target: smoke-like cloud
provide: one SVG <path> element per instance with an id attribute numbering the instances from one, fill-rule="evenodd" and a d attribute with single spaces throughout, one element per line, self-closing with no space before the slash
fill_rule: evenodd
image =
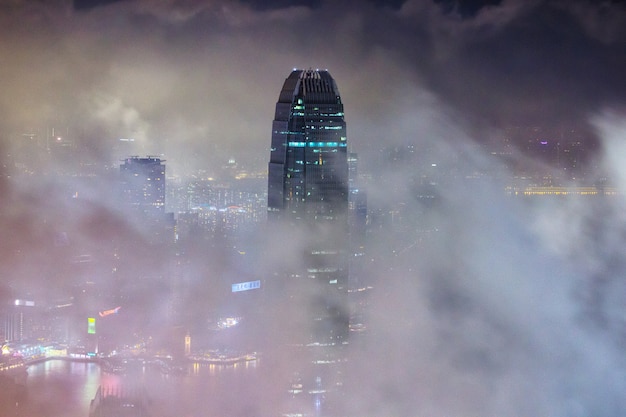
<path id="1" fill-rule="evenodd" d="M 438 416 L 600 415 L 615 416 L 623 410 L 624 362 L 621 353 L 624 338 L 623 213 L 623 196 L 592 197 L 530 198 L 506 196 L 496 181 L 469 186 L 465 177 L 440 184 L 439 202 L 423 221 L 438 227 L 434 233 L 409 232 L 418 244 L 398 248 L 398 232 L 381 231 L 369 244 L 374 246 L 370 270 L 376 278 L 371 315 L 371 328 L 363 348 L 354 352 L 356 389 L 351 402 L 354 414 L 412 414 Z M 605 169 L 621 171 L 621 163 L 612 155 L 618 155 L 625 129 L 616 114 L 596 118 L 596 124 L 610 149 L 601 162 Z M 449 141 L 447 155 L 463 152 L 455 162 L 464 165 L 490 165 L 488 155 L 461 148 Z M 417 210 L 422 202 L 416 198 L 410 202 Z M 396 248 L 382 256 L 386 247 Z"/>
<path id="2" fill-rule="evenodd" d="M 384 109 L 411 96 L 402 91 L 428 91 L 475 123 L 489 127 L 578 123 L 602 105 L 619 104 L 625 94 L 621 86 L 623 38 L 619 23 L 626 13 L 619 2 L 595 7 L 587 2 L 528 2 L 506 1 L 481 7 L 474 15 L 463 18 L 433 2 L 415 0 L 388 8 L 375 3 L 321 2 L 314 7 L 271 4 L 261 10 L 245 2 L 164 2 L 118 1 L 85 10 L 72 8 L 70 2 L 19 2 L 2 9 L 3 100 L 0 105 L 4 115 L 3 137 L 37 125 L 77 126 L 87 132 L 96 130 L 102 96 L 133 109 L 151 131 L 145 133 L 161 154 L 168 156 L 173 170 L 204 164 L 192 155 L 209 155 L 217 147 L 230 157 L 236 151 L 240 159 L 254 160 L 266 150 L 266 134 L 276 90 L 292 67 L 326 67 L 338 78 L 348 109 L 352 143 L 361 146 L 360 152 L 376 151 L 381 137 L 368 133 L 380 130 L 369 116 L 372 108 Z M 122 126 L 90 141 L 109 142 L 124 134 Z M 416 112 L 410 106 L 393 112 L 398 118 L 413 118 Z M 181 153 L 178 144 L 183 142 L 191 153 Z M 173 164 L 181 157 L 188 162 Z"/>
<path id="3" fill-rule="evenodd" d="M 359 170 L 367 175 L 372 220 L 392 213 L 405 217 L 401 228 L 373 227 L 367 243 L 366 278 L 374 287 L 367 317 L 370 328 L 362 340 L 351 345 L 345 404 L 350 414 L 397 414 L 437 416 L 616 416 L 624 409 L 624 333 L 624 196 L 528 199 L 505 195 L 500 181 L 489 173 L 507 172 L 508 167 L 479 145 L 511 125 L 587 125 L 599 140 L 588 179 L 601 184 L 607 176 L 622 191 L 626 177 L 621 163 L 624 152 L 624 6 L 619 2 L 504 1 L 477 9 L 471 16 L 462 16 L 436 2 L 413 0 L 386 6 L 376 2 L 301 2 L 295 7 L 280 2 L 261 7 L 253 2 L 201 1 L 119 1 L 80 10 L 67 1 L 47 2 L 23 0 L 0 6 L 0 192 L 0 227 L 9 238 L 0 240 L 2 285 L 40 295 L 50 288 L 61 289 L 77 272 L 72 260 L 91 259 L 90 265 L 79 273 L 104 281 L 121 273 L 147 281 L 171 266 L 149 245 L 150 231 L 136 228 L 119 206 L 112 190 L 120 158 L 132 154 L 163 155 L 169 172 L 182 175 L 214 170 L 231 157 L 260 170 L 266 167 L 273 109 L 281 84 L 292 67 L 327 67 L 338 83 L 345 107 L 350 147 L 361 155 Z M 216 242 L 197 235 L 184 250 L 190 260 L 181 279 L 192 288 L 188 316 L 211 305 L 228 308 L 210 284 L 239 275 L 271 273 L 278 263 L 299 262 L 302 240 L 269 247 L 264 230 L 248 238 L 270 253 L 242 267 L 228 240 Z M 155 313 L 150 322 L 132 323 L 132 328 L 156 329 L 170 306 L 161 303 L 168 290 L 157 286 L 145 298 Z M 78 158 L 70 160 L 54 153 L 49 142 L 51 128 L 68 133 Z M 286 356 L 277 366 L 270 399 L 276 399 L 291 368 Z M 241 409 L 272 409 L 275 405 L 254 393 Z M 75 161 L 95 169 L 98 175 L 66 176 Z M 509 157 L 520 164 L 540 164 L 514 149 Z M 126 149 L 119 138 L 135 139 Z M 117 263 L 115 256 L 124 254 L 125 264 Z M 271 332 L 283 331 L 279 321 Z"/>

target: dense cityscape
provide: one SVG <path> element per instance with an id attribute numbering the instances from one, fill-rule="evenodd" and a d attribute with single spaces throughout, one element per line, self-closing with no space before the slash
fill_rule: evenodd
<path id="1" fill-rule="evenodd" d="M 619 39 L 623 38 L 623 3 L 611 1 L 598 8 L 581 0 L 571 7 L 558 2 L 363 1 L 363 5 L 300 1 L 143 2 L 131 0 L 59 1 L 53 5 L 27 0 L 0 7 L 0 57 L 7 57 L 5 91 L 0 97 L 0 257 L 0 416 L 94 417 L 305 416 L 547 417 L 620 416 L 626 407 L 623 352 L 626 340 L 624 116 Z"/>
<path id="2" fill-rule="evenodd" d="M 286 397 L 313 396 L 302 410 L 274 410 L 286 415 L 341 415 L 347 411 L 325 407 L 344 393 L 341 364 L 348 361 L 348 344 L 358 345 L 368 331 L 369 295 L 386 285 L 367 271 L 377 256 L 398 256 L 412 246 L 427 247 L 440 227 L 431 220 L 447 183 L 460 182 L 471 192 L 480 190 L 483 183 L 497 184 L 502 198 L 616 198 L 619 194 L 606 177 L 592 184 L 585 180 L 587 138 L 573 128 L 557 134 L 541 128 L 509 128 L 498 142 L 479 146 L 498 171 L 457 171 L 458 164 L 421 150 L 415 143 L 383 150 L 379 164 L 415 163 L 409 199 L 391 202 L 382 207 L 368 206 L 367 193 L 370 173 L 358 170 L 358 154 L 348 151 L 341 99 L 334 81 L 325 70 L 297 70 L 287 79 L 276 108 L 269 171 L 250 172 L 230 158 L 210 176 L 168 177 L 166 160 L 160 156 L 128 156 L 99 167 L 81 161 L 81 138 L 60 135 L 57 128 L 34 129 L 22 134 L 21 148 L 4 158 L 12 162 L 6 176 L 9 180 L 49 176 L 70 187 L 55 189 L 71 212 L 91 203 L 83 191 L 104 181 L 114 224 L 90 225 L 106 242 L 96 250 L 81 244 L 75 231 L 65 229 L 52 212 L 43 214 L 45 249 L 53 256 L 39 273 L 52 276 L 39 282 L 36 291 L 20 276 L 3 286 L 3 370 L 8 375 L 24 372 L 25 366 L 43 361 L 62 360 L 96 363 L 104 373 L 119 375 L 155 369 L 165 375 L 187 375 L 191 365 L 229 366 L 260 361 L 274 350 L 298 345 L 306 351 L 292 354 L 299 358 L 289 378 L 282 382 Z M 110 416 L 127 404 L 139 405 L 137 398 L 126 398 L 119 387 L 112 389 L 101 385 L 93 395 L 90 416 Z M 291 239 L 292 244 L 302 239 L 306 256 L 286 271 L 283 262 L 262 266 L 271 255 L 265 249 Z M 393 230 L 396 241 L 387 254 L 367 251 L 373 235 L 384 229 Z M 511 165 L 513 134 L 539 169 Z M 15 379 L 16 415 L 28 397 L 23 374 Z M 323 364 L 338 375 L 321 377 L 306 364 Z M 329 291 L 298 282 L 302 277 L 336 287 Z M 131 137 L 116 142 L 122 152 L 133 154 Z M 306 308 L 307 299 L 323 296 L 323 306 Z M 270 332 L 280 322 L 285 334 Z M 384 272 L 391 274 L 400 264 L 393 264 Z"/>

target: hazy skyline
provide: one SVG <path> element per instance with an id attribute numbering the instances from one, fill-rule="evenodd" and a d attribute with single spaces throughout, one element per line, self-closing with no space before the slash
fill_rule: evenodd
<path id="1" fill-rule="evenodd" d="M 327 68 L 338 81 L 345 104 L 352 150 L 368 155 L 394 143 L 417 142 L 441 135 L 441 114 L 466 133 L 460 140 L 485 140 L 503 128 L 520 125 L 568 127 L 588 126 L 588 119 L 609 108 L 623 109 L 626 93 L 623 81 L 625 64 L 626 8 L 623 2 L 517 1 L 462 2 L 463 7 L 454 9 L 454 1 L 301 1 L 297 2 L 213 1 L 30 1 L 12 1 L 0 6 L 0 47 L 2 86 L 0 134 L 4 143 L 30 128 L 48 126 L 73 129 L 94 155 L 106 159 L 116 139 L 133 137 L 144 154 L 165 155 L 173 172 L 184 172 L 183 166 L 198 168 L 231 158 L 264 166 L 276 92 L 292 68 Z"/>
<path id="2" fill-rule="evenodd" d="M 501 184 L 487 179 L 470 183 L 459 175 L 437 185 L 435 204 L 426 206 L 416 193 L 414 180 L 420 159 L 402 158 L 382 166 L 360 166 L 373 175 L 367 190 L 368 202 L 391 214 L 400 207 L 419 214 L 420 227 L 371 229 L 367 239 L 364 272 L 375 284 L 368 319 L 369 330 L 360 346 L 350 345 L 354 381 L 344 399 L 351 414 L 465 417 L 619 417 L 626 408 L 624 355 L 626 294 L 625 144 L 626 140 L 626 8 L 623 1 L 552 0 L 463 2 L 445 1 L 208 1 L 178 0 L 58 1 L 14 0 L 0 5 L 0 193 L 0 231 L 0 284 L 26 287 L 39 296 L 45 285 L 63 290 L 71 255 L 92 254 L 103 259 L 115 251 L 114 238 L 121 240 L 130 277 L 136 271 L 159 275 L 164 265 L 151 262 L 149 241 L 110 196 L 113 186 L 104 178 L 12 176 L 11 156 L 26 129 L 50 126 L 73 129 L 90 155 L 104 163 L 115 162 L 112 146 L 119 138 L 133 137 L 143 154 L 164 155 L 169 173 L 186 173 L 215 166 L 230 158 L 266 169 L 274 108 L 281 86 L 293 68 L 327 68 L 337 83 L 344 106 L 349 149 L 372 161 L 382 149 L 409 142 L 444 167 L 469 173 L 503 168 L 474 143 L 503 135 L 503 128 L 519 125 L 563 127 L 579 126 L 597 141 L 591 180 L 609 174 L 621 194 L 604 198 L 580 197 L 512 199 L 504 195 Z M 306 235 L 272 248 L 262 227 L 247 242 L 264 250 L 262 257 L 229 256 L 218 241 L 190 246 L 188 267 L 191 291 L 201 287 L 211 295 L 218 280 L 244 273 L 268 278 L 280 263 L 300 263 Z M 207 307 L 203 292 L 195 292 L 199 298 L 187 305 L 190 312 Z M 52 239 L 59 231 L 67 234 L 69 245 L 59 250 Z M 111 270 L 105 263 L 93 273 L 106 282 Z M 68 186 L 80 191 L 75 200 L 57 191 Z M 516 162 L 530 166 L 536 162 L 514 153 Z M 258 396 L 247 400 L 259 410 Z M 157 302 L 162 293 L 151 294 Z"/>

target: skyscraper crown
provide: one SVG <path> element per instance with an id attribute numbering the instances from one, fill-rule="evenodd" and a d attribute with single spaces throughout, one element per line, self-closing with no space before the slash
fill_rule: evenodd
<path id="1" fill-rule="evenodd" d="M 284 87 L 280 94 L 279 103 L 293 103 L 297 98 L 301 98 L 309 102 L 314 102 L 320 104 L 336 104 L 341 103 L 339 91 L 335 82 L 327 70 L 312 69 L 304 70 L 294 69 L 286 81 Z"/>

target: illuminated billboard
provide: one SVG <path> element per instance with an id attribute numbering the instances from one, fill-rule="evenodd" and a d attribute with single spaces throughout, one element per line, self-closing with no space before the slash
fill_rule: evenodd
<path id="1" fill-rule="evenodd" d="M 256 281 L 244 282 L 240 283 L 232 284 L 232 290 L 233 294 L 235 292 L 246 291 L 260 288 L 261 284 L 261 283 L 260 279 Z"/>
<path id="2" fill-rule="evenodd" d="M 121 306 L 116 307 L 116 308 L 103 311 L 99 312 L 99 316 L 101 317 L 105 317 L 112 314 L 117 314 L 121 308 Z"/>
<path id="3" fill-rule="evenodd" d="M 88 318 L 88 326 L 87 333 L 90 334 L 96 334 L 96 319 L 94 318 Z"/>

